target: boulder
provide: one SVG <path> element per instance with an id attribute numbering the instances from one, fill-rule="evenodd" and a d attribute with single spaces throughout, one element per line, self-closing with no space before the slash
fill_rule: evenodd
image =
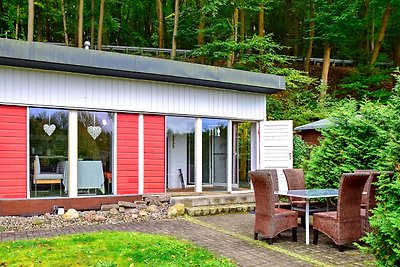
<path id="1" fill-rule="evenodd" d="M 172 218 L 173 218 L 177 217 L 178 211 L 176 207 L 175 206 L 171 206 L 168 210 L 167 213 L 167 217 L 171 219 Z"/>
<path id="2" fill-rule="evenodd" d="M 118 209 L 119 207 L 119 205 L 117 204 L 104 204 L 102 205 L 101 206 L 101 211 L 108 211 L 112 209 Z"/>
<path id="3" fill-rule="evenodd" d="M 174 218 L 178 216 L 181 216 L 185 214 L 185 208 L 184 204 L 180 203 L 177 203 L 169 208 L 167 212 L 167 217 L 170 218 Z"/>
<path id="4" fill-rule="evenodd" d="M 67 212 L 63 214 L 63 219 L 66 220 L 72 220 L 78 218 L 79 218 L 79 214 L 76 210 L 71 208 L 70 210 L 69 208 Z"/>
<path id="5" fill-rule="evenodd" d="M 139 212 L 139 216 L 144 217 L 148 215 L 147 211 L 143 209 L 144 210 L 140 210 Z"/>
<path id="6" fill-rule="evenodd" d="M 158 207 L 155 205 L 149 205 L 146 209 L 146 211 L 150 213 L 154 213 L 158 212 Z"/>
<path id="7" fill-rule="evenodd" d="M 136 208 L 137 206 L 138 205 L 132 202 L 122 201 L 118 201 L 118 205 L 121 207 L 128 208 Z"/>
<path id="8" fill-rule="evenodd" d="M 178 216 L 183 216 L 185 213 L 185 205 L 181 203 L 178 203 L 174 205 L 177 209 L 178 213 Z"/>
<path id="9" fill-rule="evenodd" d="M 118 210 L 120 214 L 121 213 L 124 213 L 125 211 L 125 207 L 121 206 L 120 206 Z"/>
<path id="10" fill-rule="evenodd" d="M 102 222 L 107 220 L 106 217 L 105 217 L 101 215 L 96 215 L 93 217 L 93 221 Z"/>
<path id="11" fill-rule="evenodd" d="M 171 201 L 170 200 L 170 196 L 166 194 L 158 196 L 159 201 L 163 203 Z"/>
<path id="12" fill-rule="evenodd" d="M 117 208 L 113 208 L 109 210 L 109 212 L 111 215 L 115 215 L 119 214 L 119 210 L 118 212 Z"/>

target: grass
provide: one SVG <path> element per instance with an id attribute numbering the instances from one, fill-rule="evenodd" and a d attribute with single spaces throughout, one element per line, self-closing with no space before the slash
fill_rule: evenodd
<path id="1" fill-rule="evenodd" d="M 91 233 L 68 235 L 44 239 L 25 240 L 0 243 L 0 266 L 92 266 L 101 267 L 124 266 L 228 266 L 235 266 L 231 261 L 225 258 L 216 257 L 214 254 L 187 241 L 180 241 L 175 238 L 166 236 L 124 232 L 98 232 L 96 233 Z"/>

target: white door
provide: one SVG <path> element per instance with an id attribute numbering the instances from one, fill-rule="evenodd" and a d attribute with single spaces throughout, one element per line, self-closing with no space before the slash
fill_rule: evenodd
<path id="1" fill-rule="evenodd" d="M 259 169 L 277 169 L 279 185 L 279 190 L 287 190 L 287 182 L 282 170 L 288 168 L 293 168 L 293 123 L 290 119 L 285 121 L 264 121 L 260 122 L 260 160 Z"/>

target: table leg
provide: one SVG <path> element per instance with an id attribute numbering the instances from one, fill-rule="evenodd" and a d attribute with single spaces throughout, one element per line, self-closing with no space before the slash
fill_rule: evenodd
<path id="1" fill-rule="evenodd" d="M 309 200 L 310 199 L 306 198 L 306 204 L 305 219 L 306 235 L 306 243 L 308 246 L 309 242 Z"/>

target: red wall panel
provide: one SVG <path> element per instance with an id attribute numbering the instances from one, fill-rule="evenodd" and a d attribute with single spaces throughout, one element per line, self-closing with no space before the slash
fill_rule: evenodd
<path id="1" fill-rule="evenodd" d="M 144 115 L 144 193 L 165 193 L 165 117 L 158 115 Z"/>
<path id="2" fill-rule="evenodd" d="M 118 177 L 117 182 L 117 191 L 119 195 L 130 194 L 138 194 L 138 115 L 134 114 L 118 113 L 117 120 L 117 173 Z"/>
<path id="3" fill-rule="evenodd" d="M 26 198 L 27 194 L 27 114 L 26 107 L 4 106 L 0 106 L 0 198 Z"/>

